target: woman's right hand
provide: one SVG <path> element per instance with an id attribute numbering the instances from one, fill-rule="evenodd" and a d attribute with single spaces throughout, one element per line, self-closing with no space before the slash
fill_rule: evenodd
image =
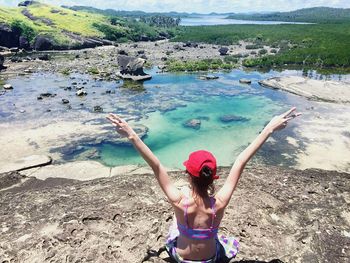
<path id="1" fill-rule="evenodd" d="M 284 129 L 287 126 L 288 122 L 289 121 L 301 115 L 301 113 L 297 113 L 295 107 L 292 108 L 286 112 L 280 115 L 276 116 L 269 122 L 265 128 L 269 133 L 272 133 L 278 130 Z"/>
<path id="2" fill-rule="evenodd" d="M 125 120 L 121 118 L 117 115 L 110 113 L 107 117 L 107 118 L 116 128 L 116 130 L 121 136 L 126 137 L 130 140 L 136 137 L 137 135 L 136 133 L 129 125 Z"/>

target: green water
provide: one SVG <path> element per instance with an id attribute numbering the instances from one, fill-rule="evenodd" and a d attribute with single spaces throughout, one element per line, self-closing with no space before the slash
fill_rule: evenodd
<path id="1" fill-rule="evenodd" d="M 262 128 L 266 121 L 271 118 L 275 112 L 281 109 L 281 106 L 266 97 L 260 96 L 246 96 L 245 95 L 232 97 L 210 97 L 204 98 L 198 102 L 189 103 L 187 107 L 179 108 L 174 111 L 164 113 L 156 112 L 149 114 L 149 118 L 140 122 L 150 128 L 147 138 L 144 141 L 158 157 L 165 166 L 181 168 L 183 162 L 187 157 L 190 152 L 201 149 L 210 150 L 216 157 L 219 165 L 229 165 L 233 163 L 234 159 L 247 144 L 252 141 Z M 134 148 L 125 146 L 123 147 L 106 144 L 101 146 L 101 157 L 102 161 L 111 166 L 118 165 L 124 165 L 127 163 L 140 164 L 144 163 L 137 153 Z M 220 116 L 232 114 L 244 117 L 250 120 L 246 122 L 240 122 L 224 123 L 219 120 Z M 199 130 L 184 127 L 183 123 L 192 118 L 197 118 L 201 119 L 201 126 Z"/>

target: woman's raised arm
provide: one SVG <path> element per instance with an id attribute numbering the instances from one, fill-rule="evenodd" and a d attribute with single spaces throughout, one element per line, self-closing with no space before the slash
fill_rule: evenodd
<path id="1" fill-rule="evenodd" d="M 223 186 L 218 192 L 216 196 L 223 204 L 225 206 L 227 205 L 237 185 L 239 179 L 243 170 L 248 162 L 254 155 L 257 151 L 269 137 L 272 133 L 278 130 L 282 129 L 286 127 L 288 122 L 301 114 L 295 112 L 296 108 L 294 107 L 289 110 L 283 114 L 274 117 L 263 130 L 249 146 L 239 155 L 231 169 L 231 170 Z"/>
<path id="2" fill-rule="evenodd" d="M 181 201 L 181 194 L 179 190 L 172 184 L 166 170 L 162 165 L 158 159 L 143 141 L 139 137 L 126 121 L 114 114 L 110 114 L 107 118 L 116 128 L 117 132 L 124 137 L 127 137 L 134 146 L 139 153 L 152 169 L 157 179 L 160 186 L 165 194 L 168 198 L 171 203 L 177 203 Z"/>

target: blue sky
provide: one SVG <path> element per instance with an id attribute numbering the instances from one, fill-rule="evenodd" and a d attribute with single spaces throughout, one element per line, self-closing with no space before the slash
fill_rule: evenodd
<path id="1" fill-rule="evenodd" d="M 213 12 L 248 12 L 271 11 L 288 11 L 302 8 L 318 6 L 324 6 L 346 8 L 350 8 L 350 0 L 206 0 L 188 0 L 184 1 L 178 0 L 110 0 L 106 1 L 76 0 L 71 1 L 67 0 L 41 0 L 44 2 L 55 5 L 87 5 L 105 9 L 106 8 L 110 8 L 118 10 L 137 10 L 163 12 L 171 11 L 190 12 L 208 13 Z M 0 0 L 0 6 L 15 6 L 18 4 L 19 0 Z"/>

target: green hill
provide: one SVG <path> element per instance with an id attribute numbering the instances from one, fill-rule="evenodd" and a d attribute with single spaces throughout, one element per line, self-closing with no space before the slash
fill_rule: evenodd
<path id="1" fill-rule="evenodd" d="M 83 11 L 76 11 L 66 8 L 52 6 L 34 1 L 30 1 L 29 5 L 21 6 L 13 8 L 0 7 L 0 32 L 3 37 L 0 40 L 0 46 L 5 46 L 10 47 L 21 46 L 21 41 L 28 41 L 30 46 L 39 49 L 64 49 L 90 47 L 111 43 L 106 40 L 124 42 L 129 40 L 133 41 L 146 40 L 157 40 L 160 36 L 168 35 L 167 29 L 162 28 L 158 28 L 139 22 L 134 19 L 128 19 L 120 17 L 112 17 L 101 14 Z M 40 45 L 42 41 L 46 45 Z"/>
<path id="2" fill-rule="evenodd" d="M 275 21 L 298 22 L 323 23 L 346 22 L 346 21 L 350 22 L 350 9 L 335 8 L 323 7 L 314 7 L 312 8 L 301 9 L 289 12 L 277 12 L 266 14 L 257 13 L 255 14 L 234 14 L 226 17 L 232 19 L 251 20 L 266 21 Z"/>

